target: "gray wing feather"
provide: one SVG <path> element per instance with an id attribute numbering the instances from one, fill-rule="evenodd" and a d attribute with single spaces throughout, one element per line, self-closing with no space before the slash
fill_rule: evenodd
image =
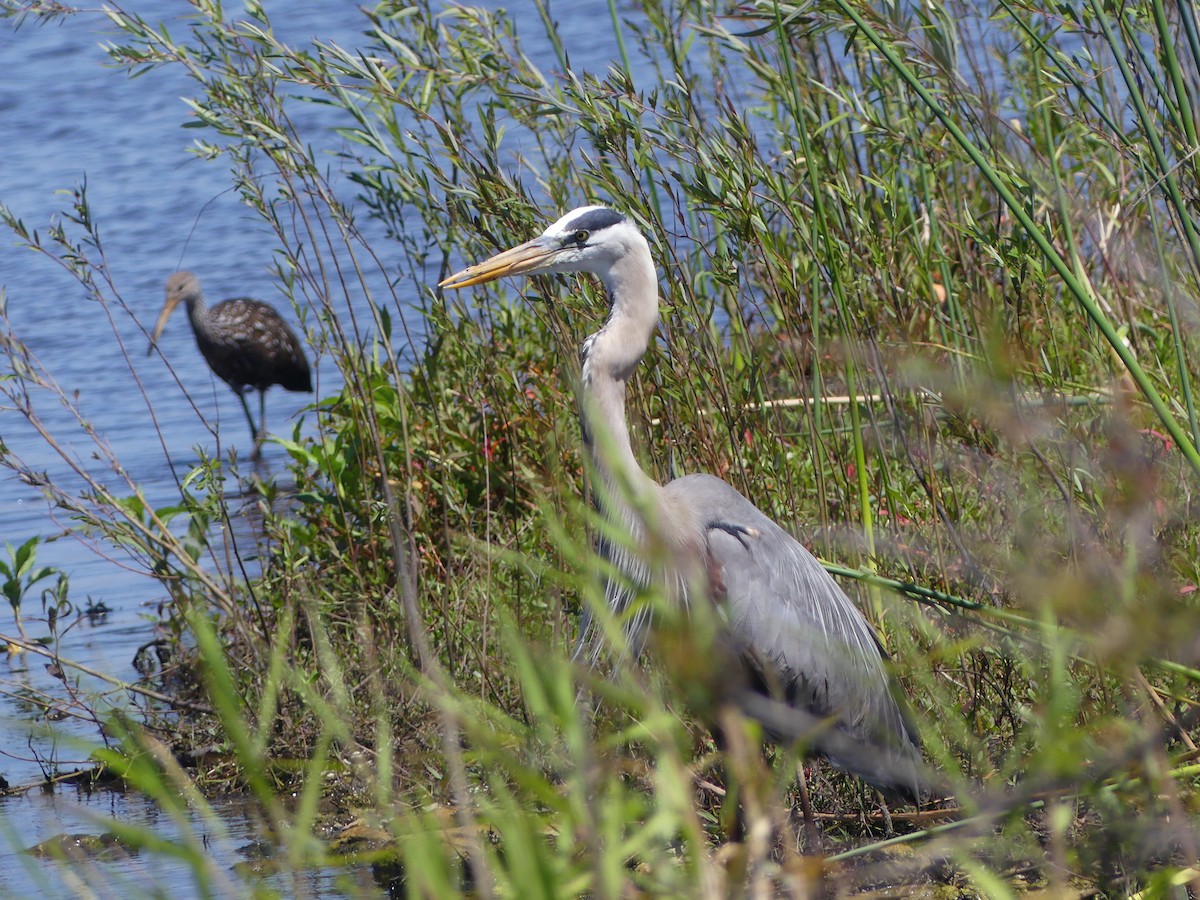
<path id="1" fill-rule="evenodd" d="M 868 622 L 818 561 L 793 538 L 727 483 L 711 475 L 690 475 L 670 482 L 664 489 L 682 501 L 707 524 L 710 555 L 723 572 L 723 601 L 733 648 L 760 672 L 766 684 L 781 687 L 783 695 L 773 698 L 802 714 L 797 721 L 829 720 L 842 735 L 823 744 L 819 736 L 812 739 L 814 748 L 830 757 L 832 761 L 884 787 L 901 787 L 913 794 L 920 792 L 915 767 L 921 744 L 908 715 L 898 702 L 879 641 Z M 854 760 L 838 749 L 848 746 L 845 737 L 877 747 L 883 755 L 909 762 L 903 775 L 867 771 L 861 751 Z M 774 731 L 793 738 L 801 736 L 776 718 L 764 724 Z"/>

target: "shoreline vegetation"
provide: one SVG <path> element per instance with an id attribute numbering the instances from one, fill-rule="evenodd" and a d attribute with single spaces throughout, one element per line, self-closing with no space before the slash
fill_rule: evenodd
<path id="1" fill-rule="evenodd" d="M 281 866 L 297 871 L 365 853 L 388 891 L 415 896 L 749 896 L 871 893 L 1174 896 L 1199 877 L 1200 677 L 1197 354 L 1200 32 L 1191 5 L 1064 0 L 1051 13 L 1002 0 L 984 14 L 960 4 L 633 1 L 600 5 L 625 55 L 604 72 L 576 73 L 554 22 L 566 6 L 537 4 L 557 64 L 538 69 L 505 14 L 424 1 L 363 9 L 361 46 L 281 44 L 262 5 L 191 0 L 191 16 L 165 26 L 108 5 L 111 62 L 132 76 L 174 66 L 194 82 L 180 109 L 200 164 L 226 167 L 247 208 L 274 230 L 277 280 L 304 315 L 307 349 L 337 364 L 345 387 L 314 402 L 315 437 L 282 436 L 292 489 L 258 479 L 234 458 L 198 457 L 172 505 L 153 509 L 99 435 L 90 435 L 106 474 L 84 467 L 38 419 L 38 404 L 74 402 L 5 324 L 4 416 L 23 416 L 75 476 L 68 488 L 5 449 L 0 465 L 39 489 L 84 538 L 159 582 L 170 600 L 142 682 L 110 699 L 71 697 L 106 735 L 93 759 L 181 822 L 219 791 L 245 791 L 268 824 Z M 927 761 L 954 789 L 955 800 L 923 809 L 885 807 L 862 782 L 745 733 L 721 753 L 691 714 L 720 689 L 700 638 L 675 627 L 667 664 L 641 667 L 621 658 L 619 622 L 602 622 L 615 651 L 603 671 L 573 665 L 569 651 L 582 608 L 606 618 L 574 410 L 579 342 L 603 320 L 604 298 L 588 278 L 549 278 L 443 295 L 434 286 L 453 270 L 538 233 L 561 212 L 598 199 L 634 217 L 652 242 L 663 304 L 658 337 L 629 388 L 629 417 L 643 466 L 661 482 L 686 471 L 722 476 L 823 559 L 879 632 L 920 727 Z M 67 270 L 114 316 L 129 316 L 81 185 L 54 226 L 33 229 L 0 203 L 6 233 Z M 201 894 L 229 887 L 199 842 L 168 845 L 142 828 L 115 823 L 123 844 L 188 860 Z M 9 551 L 0 573 L 12 607 L 61 573 L 36 568 L 36 540 Z M 252 578 L 218 535 L 249 497 L 261 522 Z M 4 4 L 4 15 L 48 22 L 85 12 L 45 3 Z M 316 102 L 342 123 L 325 133 L 304 132 L 296 109 Z M 801 823 L 797 768 L 805 768 L 821 846 Z M 406 309 L 420 309 L 428 338 L 407 331 Z"/>

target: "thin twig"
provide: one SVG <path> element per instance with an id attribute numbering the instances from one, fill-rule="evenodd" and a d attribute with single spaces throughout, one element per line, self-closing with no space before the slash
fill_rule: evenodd
<path id="1" fill-rule="evenodd" d="M 63 657 L 37 643 L 19 639 L 4 633 L 0 633 L 0 640 L 12 645 L 52 660 L 57 664 L 99 679 L 118 688 L 167 704 L 173 707 L 208 714 L 212 713 L 213 709 L 206 705 L 178 698 L 124 681 Z"/>
<path id="2" fill-rule="evenodd" d="M 767 400 L 744 404 L 739 408 L 740 412 L 764 412 L 775 409 L 806 408 L 818 402 L 826 406 L 846 406 L 852 403 L 863 404 L 877 404 L 886 402 L 889 398 L 881 394 L 858 394 L 854 396 L 844 395 L 831 395 L 818 398 L 806 397 L 793 397 Z M 1096 404 L 1103 405 L 1112 402 L 1111 390 L 1104 387 L 1097 387 L 1086 393 L 1068 395 L 1044 392 L 1024 392 L 1018 396 L 1022 405 L 1033 407 L 1050 405 L 1082 406 Z M 942 398 L 927 388 L 924 392 L 930 403 L 942 404 Z M 662 418 L 656 417 L 649 420 L 649 424 L 656 427 L 664 423 Z M 697 412 L 702 416 L 714 415 L 714 410 L 702 409 Z"/>

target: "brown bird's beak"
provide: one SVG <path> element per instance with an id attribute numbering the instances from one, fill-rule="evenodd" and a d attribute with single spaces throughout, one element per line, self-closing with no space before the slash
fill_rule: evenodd
<path id="1" fill-rule="evenodd" d="M 502 252 L 484 261 L 450 276 L 439 283 L 439 288 L 459 289 L 489 282 L 511 275 L 535 273 L 551 263 L 562 247 L 539 237 Z"/>
<path id="2" fill-rule="evenodd" d="M 160 312 L 153 330 L 147 352 L 147 357 L 152 353 L 158 339 L 165 328 L 168 318 L 180 302 L 181 294 L 175 294 L 168 297 L 163 306 Z"/>

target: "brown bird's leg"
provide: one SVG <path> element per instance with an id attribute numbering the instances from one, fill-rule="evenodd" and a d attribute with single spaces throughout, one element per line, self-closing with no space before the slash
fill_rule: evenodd
<path id="1" fill-rule="evenodd" d="M 255 460 L 259 458 L 261 446 L 260 433 L 254 422 L 249 406 L 246 400 L 244 391 L 238 391 L 237 395 L 245 413 L 251 432 L 253 444 L 253 450 L 250 459 Z"/>
<path id="2" fill-rule="evenodd" d="M 259 392 L 260 407 L 259 430 L 256 441 L 256 448 L 255 452 L 256 458 L 260 455 L 262 445 L 267 435 L 266 429 L 265 410 L 265 394 L 266 388 L 262 388 Z"/>

